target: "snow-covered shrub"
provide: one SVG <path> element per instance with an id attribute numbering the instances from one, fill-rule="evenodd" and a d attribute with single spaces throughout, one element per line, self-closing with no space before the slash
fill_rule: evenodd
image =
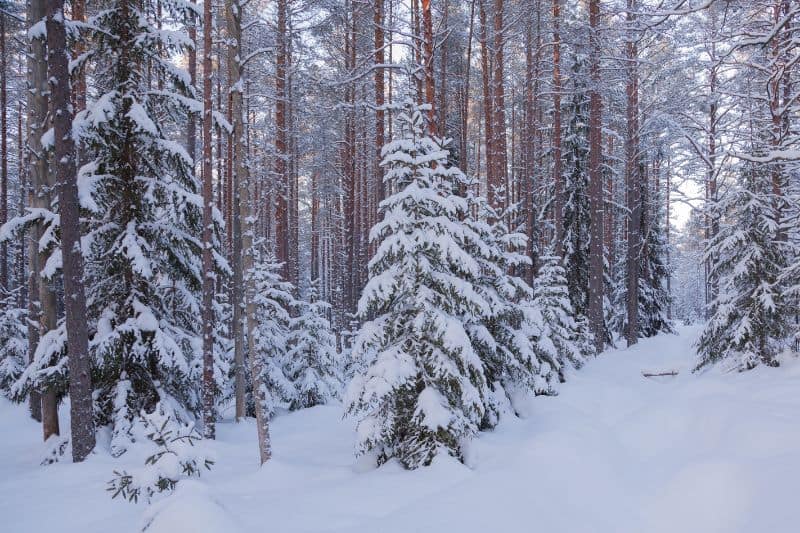
<path id="1" fill-rule="evenodd" d="M 202 445 L 202 437 L 192 424 L 183 424 L 170 417 L 159 405 L 153 413 L 144 413 L 137 418 L 132 431 L 138 435 L 139 446 L 146 446 L 151 449 L 143 467 L 133 470 L 114 471 L 114 476 L 108 483 L 107 489 L 113 498 L 120 496 L 134 503 L 143 498 L 149 501 L 159 494 L 172 491 L 181 480 L 194 477 L 199 477 L 204 469 L 209 470 L 214 462 Z"/>

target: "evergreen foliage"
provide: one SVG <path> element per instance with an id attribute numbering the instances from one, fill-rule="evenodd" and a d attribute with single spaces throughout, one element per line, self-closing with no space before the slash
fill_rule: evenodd
<path id="1" fill-rule="evenodd" d="M 546 255 L 541 258 L 541 265 L 533 286 L 533 304 L 534 322 L 538 327 L 535 349 L 541 359 L 550 362 L 558 372 L 563 382 L 567 368 L 581 368 L 589 354 L 594 353 L 587 321 L 584 316 L 576 315 L 571 306 L 564 269 L 556 256 Z"/>
<path id="2" fill-rule="evenodd" d="M 181 145 L 171 139 L 170 128 L 182 124 L 188 113 L 201 111 L 187 73 L 173 64 L 172 57 L 193 45 L 183 30 L 168 31 L 159 28 L 152 4 L 114 0 L 89 20 L 92 47 L 82 60 L 92 62 L 99 93 L 75 119 L 89 161 L 79 170 L 79 189 L 82 207 L 91 213 L 85 239 L 87 302 L 90 318 L 90 348 L 94 362 L 94 381 L 98 422 L 112 425 L 112 452 L 122 454 L 133 437 L 134 418 L 159 406 L 171 412 L 166 415 L 177 422 L 190 422 L 200 411 L 201 354 L 200 317 L 202 202 L 190 157 Z M 161 23 L 182 28 L 188 17 L 195 15 L 192 3 L 161 1 Z M 160 80 L 160 89 L 152 89 L 151 78 Z M 216 254 L 219 269 L 226 269 L 224 260 Z"/>
<path id="3" fill-rule="evenodd" d="M 565 200 L 563 216 L 564 231 L 563 240 L 563 259 L 571 304 L 576 313 L 585 316 L 588 311 L 589 259 L 589 237 L 590 217 L 588 187 L 588 158 L 589 154 L 588 135 L 588 97 L 584 86 L 585 74 L 582 59 L 576 56 L 573 67 L 573 77 L 574 87 L 572 101 L 569 107 L 569 121 L 564 142 L 564 194 Z"/>
<path id="4" fill-rule="evenodd" d="M 13 294 L 5 298 L 0 307 L 0 394 L 12 400 L 20 400 L 24 397 L 12 395 L 11 388 L 21 376 L 27 365 L 28 348 L 27 329 L 27 310 L 18 307 Z"/>
<path id="5" fill-rule="evenodd" d="M 287 369 L 288 377 L 294 384 L 295 396 L 291 404 L 292 409 L 306 408 L 328 403 L 333 400 L 340 398 L 342 386 L 336 346 L 336 340 L 327 317 L 330 312 L 330 304 L 319 299 L 317 293 L 316 284 L 312 282 L 307 295 L 307 299 L 297 303 L 298 316 L 291 319 L 287 357 Z"/>
<path id="6" fill-rule="evenodd" d="M 781 226 L 776 220 L 775 206 L 780 200 L 771 194 L 768 174 L 757 166 L 746 165 L 740 188 L 730 192 L 718 205 L 719 213 L 729 222 L 722 226 L 717 236 L 709 243 L 708 252 L 716 258 L 711 271 L 712 278 L 718 281 L 718 294 L 712 303 L 713 312 L 698 342 L 699 368 L 723 361 L 740 370 L 750 369 L 759 365 L 778 366 L 777 356 L 784 346 L 790 330 L 789 320 L 793 317 L 778 281 L 786 266 L 785 241 L 781 238 Z"/>
<path id="7" fill-rule="evenodd" d="M 454 194 L 464 174 L 447 163 L 449 153 L 440 141 L 425 134 L 421 107 L 408 103 L 399 117 L 401 135 L 383 148 L 383 166 L 387 168 L 385 180 L 391 193 L 381 204 L 382 220 L 371 230 L 371 238 L 379 244 L 369 266 L 371 277 L 358 304 L 361 317 L 372 317 L 364 323 L 354 347 L 354 357 L 372 357 L 367 371 L 353 379 L 346 398 L 347 412 L 358 420 L 358 452 L 373 452 L 379 464 L 396 457 L 407 469 L 429 464 L 440 451 L 463 460 L 465 441 L 477 432 L 485 411 L 484 402 L 487 392 L 484 367 L 467 333 L 467 325 L 489 307 L 473 284 L 480 274 L 480 266 L 465 248 L 472 233 L 461 221 L 466 216 L 467 201 Z"/>
<path id="8" fill-rule="evenodd" d="M 668 250 L 665 218 L 663 214 L 663 199 L 660 192 L 650 191 L 648 187 L 643 187 L 642 198 L 643 206 L 643 243 L 640 264 L 639 297 L 639 331 L 641 337 L 651 337 L 662 332 L 674 332 L 669 316 L 669 309 L 671 298 L 666 285 L 669 274 L 666 262 Z M 649 196 L 655 197 L 652 201 Z"/>
<path id="9" fill-rule="evenodd" d="M 256 257 L 253 271 L 248 274 L 254 277 L 257 326 L 254 337 L 255 352 L 260 361 L 261 382 L 265 390 L 265 408 L 267 417 L 274 415 L 277 409 L 289 407 L 297 398 L 297 390 L 289 375 L 287 355 L 289 350 L 288 346 L 291 323 L 291 310 L 296 304 L 293 294 L 294 288 L 292 284 L 284 280 L 280 272 L 282 267 L 271 254 L 266 253 L 261 257 Z"/>

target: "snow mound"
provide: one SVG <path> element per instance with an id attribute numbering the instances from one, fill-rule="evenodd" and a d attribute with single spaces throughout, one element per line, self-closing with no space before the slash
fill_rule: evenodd
<path id="1" fill-rule="evenodd" d="M 185 480 L 180 482 L 177 488 L 173 494 L 149 507 L 145 513 L 142 531 L 148 533 L 240 533 L 242 530 L 230 514 L 216 499 L 212 497 L 209 488 L 201 482 L 193 480 Z"/>

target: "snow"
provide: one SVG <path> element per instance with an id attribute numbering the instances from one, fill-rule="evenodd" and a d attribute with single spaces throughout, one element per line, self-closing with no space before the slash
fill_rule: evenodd
<path id="1" fill-rule="evenodd" d="M 394 460 L 377 469 L 353 458 L 353 423 L 342 419 L 340 405 L 317 407 L 277 417 L 272 426 L 274 458 L 259 470 L 254 421 L 219 423 L 218 440 L 210 445 L 218 462 L 198 480 L 182 481 L 175 494 L 150 506 L 111 499 L 104 489 L 114 470 L 142 465 L 135 448 L 116 460 L 108 454 L 108 436 L 101 433 L 99 450 L 82 466 L 63 462 L 45 467 L 39 466 L 44 448 L 39 427 L 28 418 L 24 408 L 0 400 L 0 509 L 4 532 L 133 533 L 152 520 L 148 532 L 189 532 L 198 533 L 274 531 L 284 533 L 515 532 L 546 531 L 616 533 L 751 533 L 757 531 L 788 533 L 797 531 L 795 501 L 800 469 L 800 361 L 788 360 L 779 369 L 760 367 L 745 373 L 724 373 L 716 368 L 700 374 L 689 373 L 697 359 L 692 345 L 700 329 L 681 326 L 678 334 L 643 340 L 633 348 L 608 351 L 571 374 L 557 396 L 532 398 L 523 410 L 526 419 L 506 419 L 493 431 L 479 435 L 470 446 L 467 467 L 442 454 L 431 467 L 406 472 Z M 655 372 L 677 369 L 676 377 L 644 378 L 641 371 Z M 62 429 L 69 409 L 62 405 Z"/>

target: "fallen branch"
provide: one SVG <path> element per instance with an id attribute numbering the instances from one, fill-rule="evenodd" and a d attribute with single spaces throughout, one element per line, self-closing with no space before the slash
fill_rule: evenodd
<path id="1" fill-rule="evenodd" d="M 671 371 L 655 372 L 650 372 L 642 371 L 642 375 L 647 378 L 655 377 L 670 376 L 677 376 L 679 372 L 676 370 L 669 370 Z"/>

